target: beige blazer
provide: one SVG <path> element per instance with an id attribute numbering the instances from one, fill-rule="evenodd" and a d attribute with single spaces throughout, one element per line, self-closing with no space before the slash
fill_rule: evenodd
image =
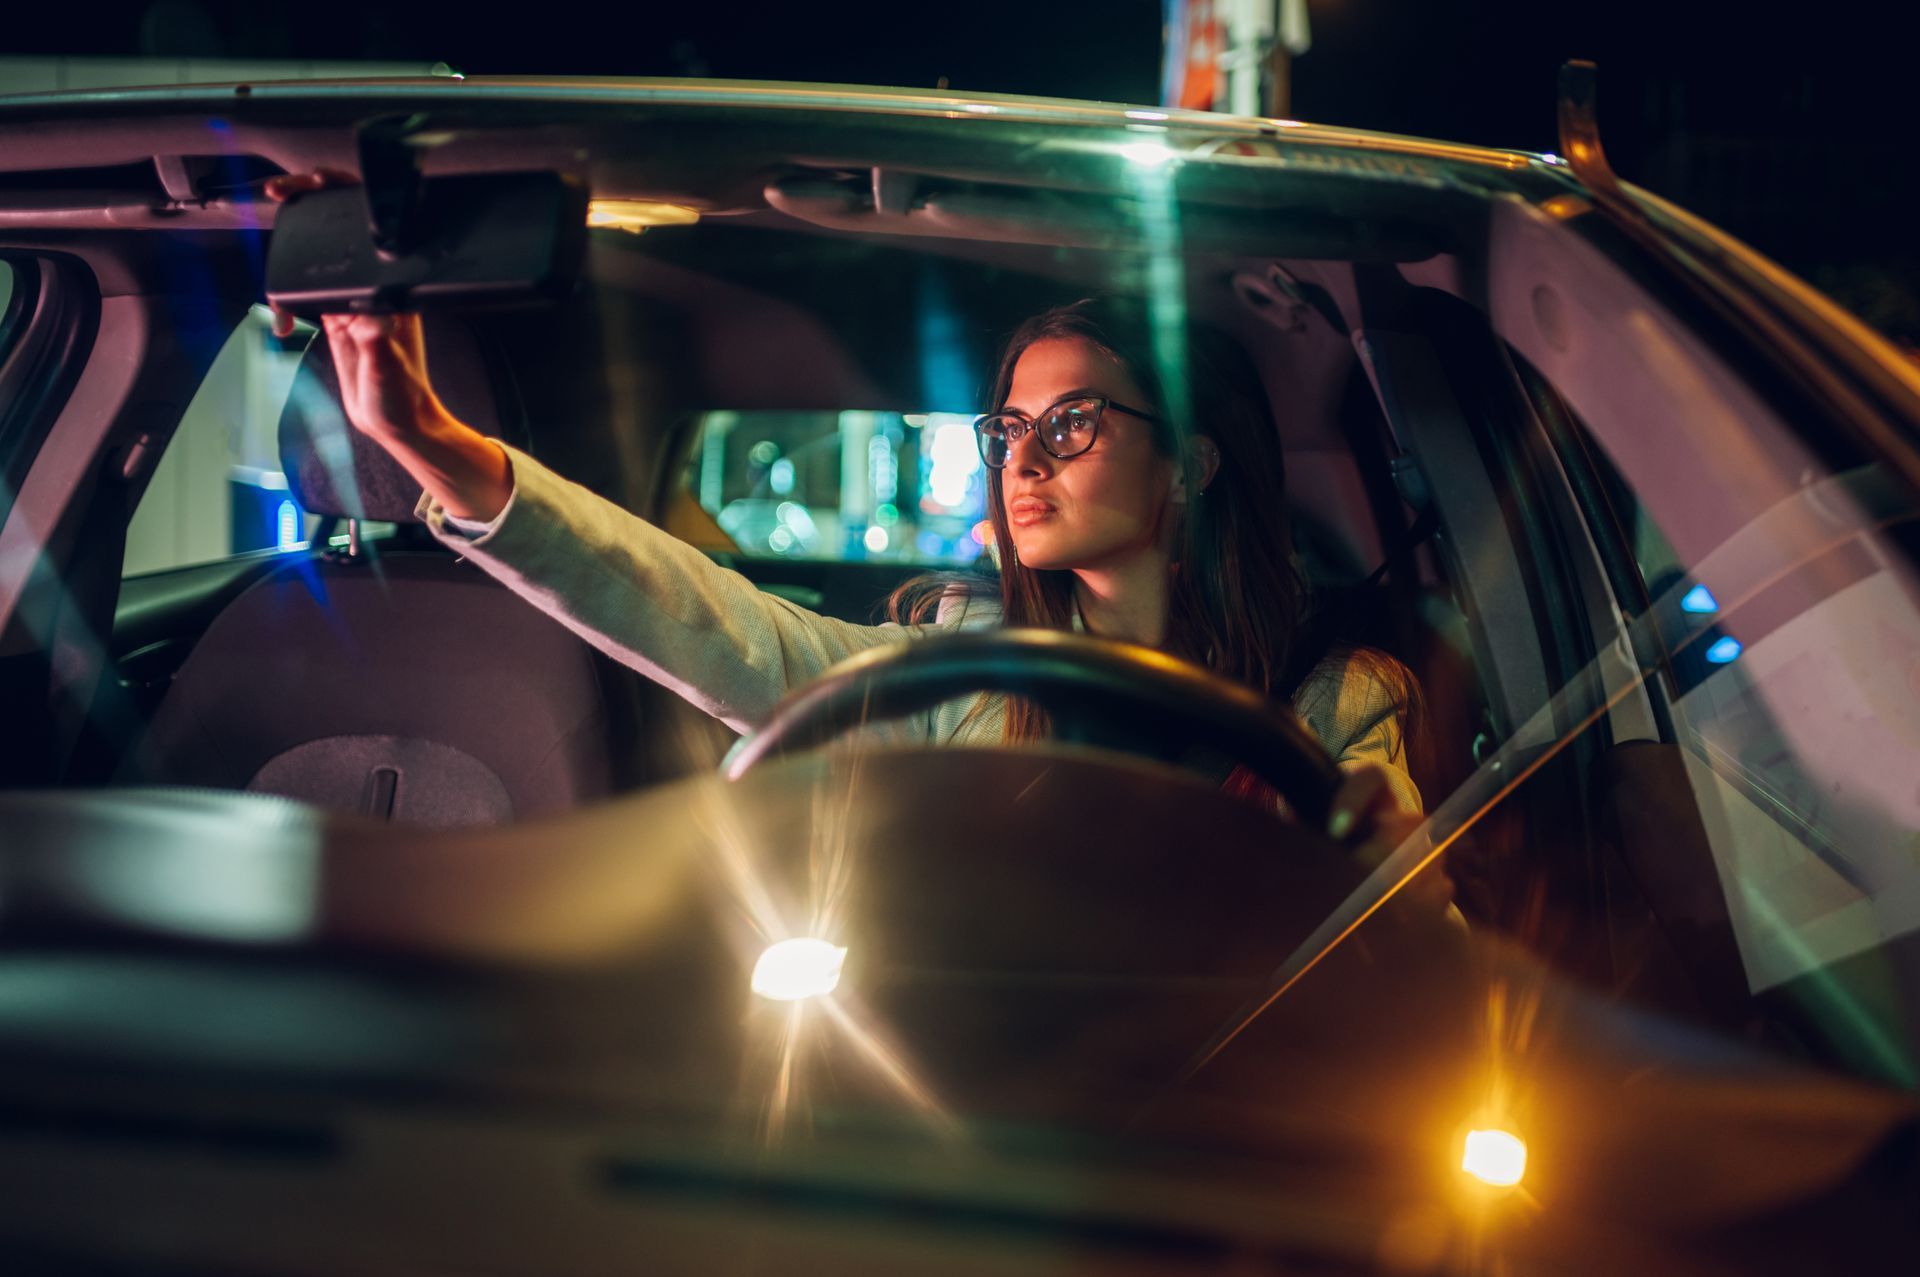
<path id="1" fill-rule="evenodd" d="M 754 731 L 785 695 L 852 654 L 885 643 L 908 641 L 942 630 L 991 626 L 1000 620 L 997 602 L 954 598 L 931 626 L 860 625 L 817 614 L 759 589 L 743 576 L 714 563 L 706 554 L 548 469 L 522 452 L 507 447 L 515 488 L 505 508 L 488 524 L 452 518 L 425 494 L 416 511 L 432 533 L 612 658 L 659 682 L 740 733 Z M 1373 763 L 1386 769 L 1397 800 L 1407 811 L 1420 811 L 1420 797 L 1406 769 L 1400 716 L 1390 688 L 1356 663 L 1330 662 L 1307 679 L 1294 698 L 1294 709 L 1343 769 Z M 1000 742 L 1006 722 L 1004 701 L 969 715 L 977 697 L 947 703 L 894 727 L 888 735 L 941 743 L 989 745 Z"/>

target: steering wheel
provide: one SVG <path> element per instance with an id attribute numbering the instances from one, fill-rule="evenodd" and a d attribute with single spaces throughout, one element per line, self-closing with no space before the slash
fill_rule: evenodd
<path id="1" fill-rule="evenodd" d="M 1049 712 L 1057 740 L 1104 746 L 1189 766 L 1194 749 L 1237 760 L 1274 787 L 1304 821 L 1324 825 L 1341 776 L 1336 766 L 1295 714 L 1244 686 L 1150 648 L 1055 630 L 1001 629 L 939 636 L 875 647 L 839 663 L 783 700 L 764 727 L 740 746 L 726 767 L 728 779 L 737 779 L 763 760 L 822 744 L 855 727 L 911 715 L 965 695 L 986 692 L 1026 697 Z"/>

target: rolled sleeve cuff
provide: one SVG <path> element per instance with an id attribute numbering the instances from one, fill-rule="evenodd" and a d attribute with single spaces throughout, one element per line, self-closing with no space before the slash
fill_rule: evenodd
<path id="1" fill-rule="evenodd" d="M 491 520 L 480 520 L 451 515 L 431 494 L 423 491 L 414 511 L 415 517 L 436 536 L 444 540 L 464 541 L 478 545 L 487 541 L 499 530 L 514 510 L 520 489 L 518 475 L 514 473 L 512 489 L 505 505 Z M 511 474 L 516 460 L 512 448 L 502 448 L 508 458 Z"/>

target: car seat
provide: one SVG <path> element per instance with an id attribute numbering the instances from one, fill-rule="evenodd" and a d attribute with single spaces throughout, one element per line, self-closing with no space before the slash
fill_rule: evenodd
<path id="1" fill-rule="evenodd" d="M 430 826 L 492 824 L 564 810 L 608 791 L 621 769 L 616 758 L 632 732 L 625 672 L 477 568 L 421 536 L 418 550 L 294 554 L 224 609 L 201 637 L 156 709 L 133 769 L 147 781 L 274 793 L 383 820 Z M 325 339 L 308 347 L 279 426 L 282 462 L 295 501 L 312 514 L 413 525 L 420 486 L 381 449 L 346 423 Z M 428 361 L 436 388 L 458 417 L 491 435 L 526 444 L 512 393 L 499 394 L 506 370 L 486 358 L 475 330 L 457 320 L 430 316 L 425 324 Z"/>

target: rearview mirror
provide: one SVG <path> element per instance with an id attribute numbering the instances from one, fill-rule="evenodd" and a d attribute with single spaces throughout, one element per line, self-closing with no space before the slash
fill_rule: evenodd
<path id="1" fill-rule="evenodd" d="M 366 187 L 342 186 L 303 195 L 279 208 L 269 246 L 266 277 L 267 300 L 292 315 L 309 318 L 328 313 L 389 313 L 406 310 L 490 309 L 556 300 L 570 293 L 577 283 L 585 250 L 588 192 L 579 181 L 551 172 L 430 178 L 419 183 L 417 204 L 407 210 L 407 236 L 398 249 L 377 233 Z"/>

